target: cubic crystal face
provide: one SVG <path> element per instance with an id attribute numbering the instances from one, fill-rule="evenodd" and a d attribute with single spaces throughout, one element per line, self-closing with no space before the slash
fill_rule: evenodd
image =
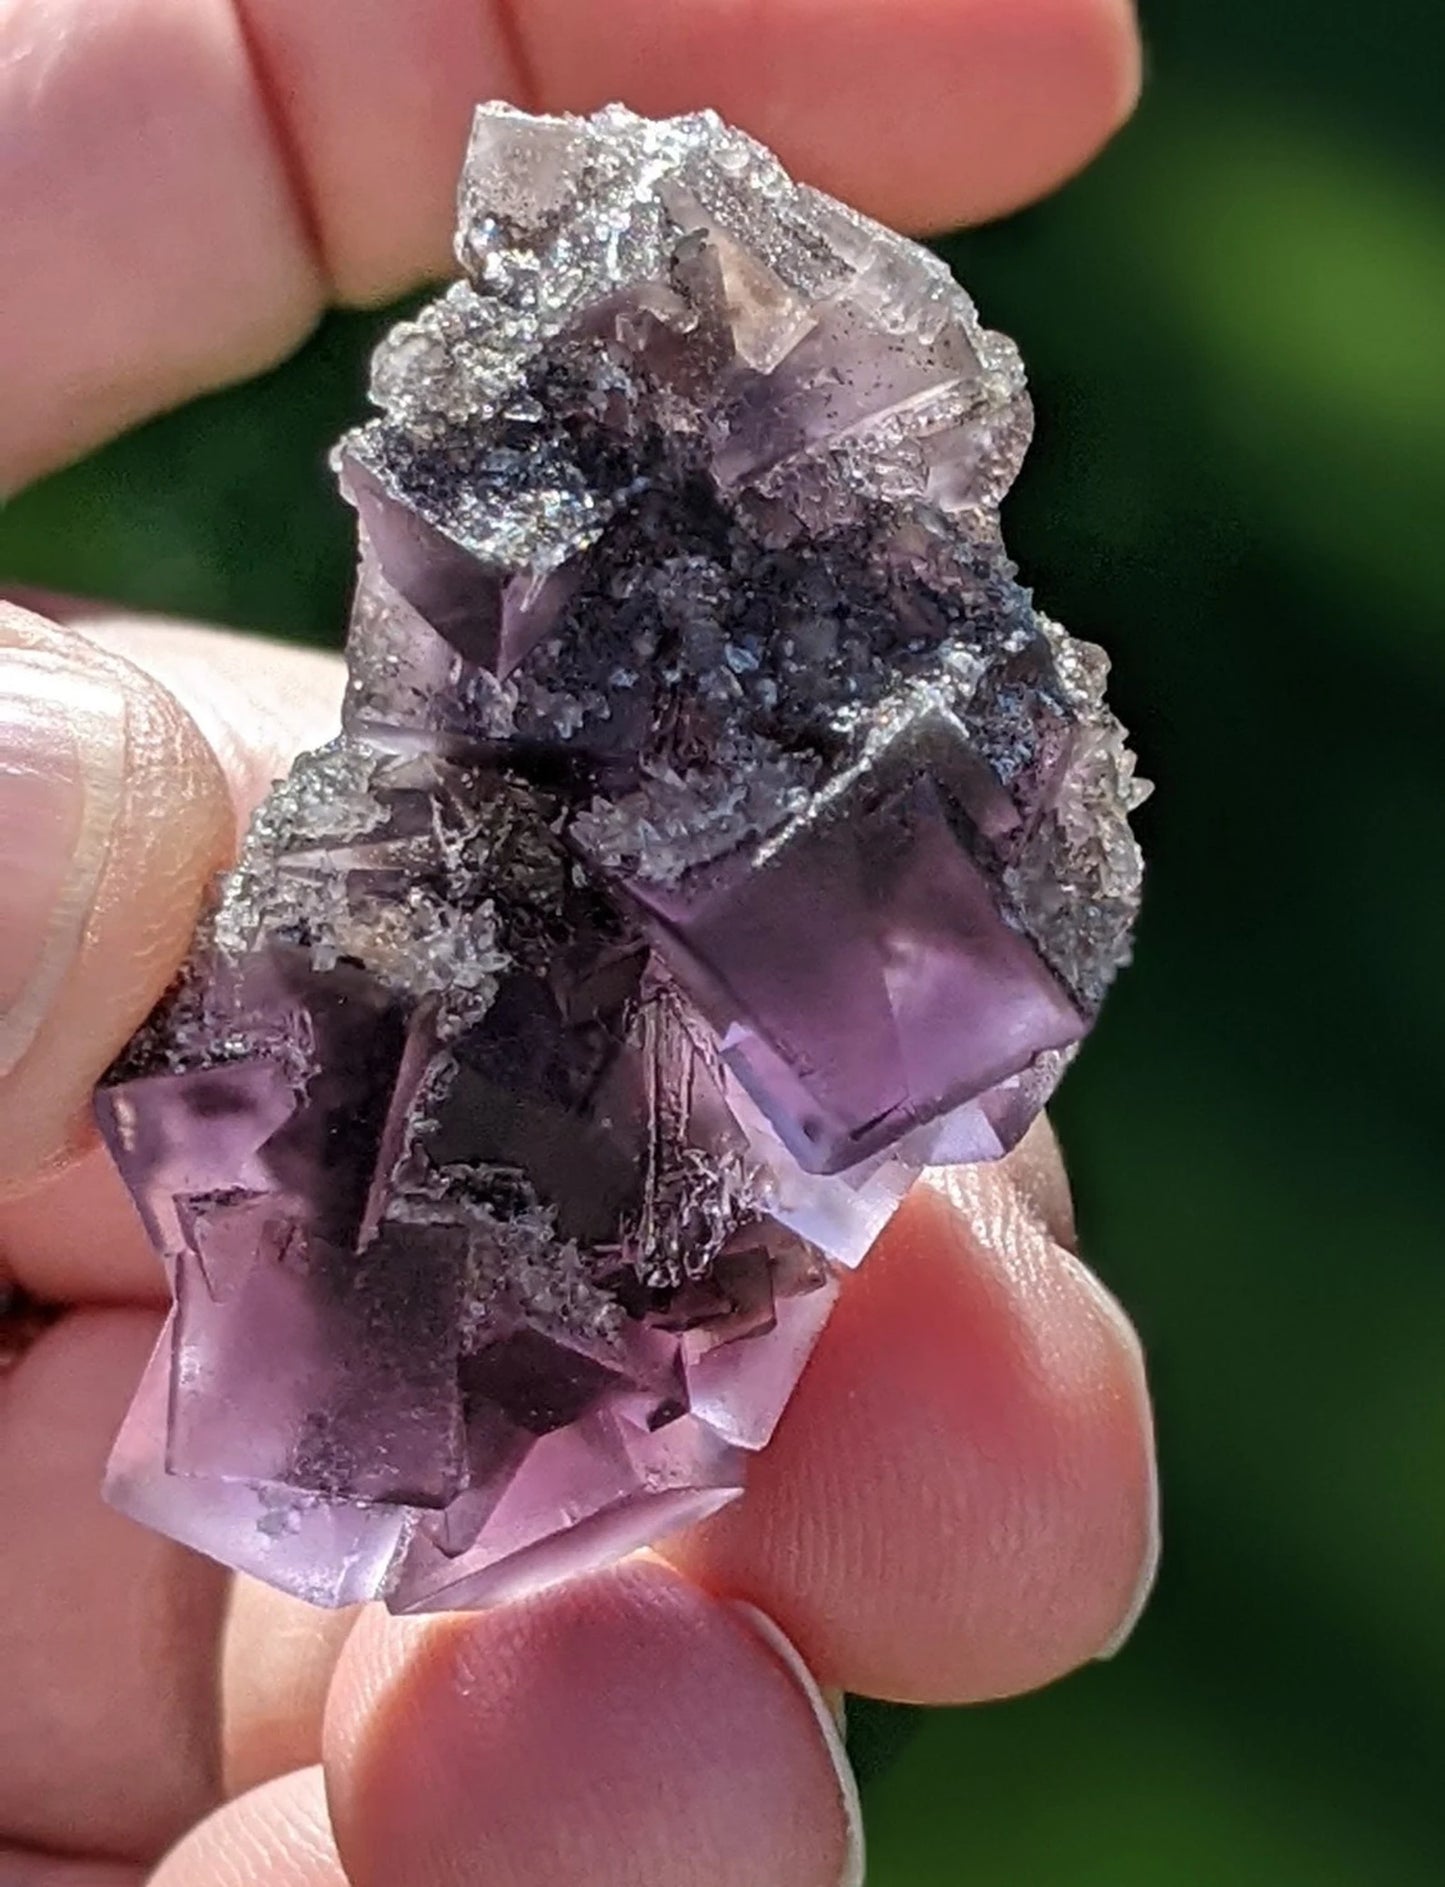
<path id="1" fill-rule="evenodd" d="M 838 1291 L 924 1163 L 1002 1154 L 1041 1108 L 1127 953 L 1140 869 L 1126 817 L 1143 792 L 1103 694 L 1104 658 L 1035 612 L 1002 547 L 997 514 L 1031 426 L 1018 359 L 931 255 L 789 179 L 767 152 L 707 114 L 654 124 L 615 107 L 586 120 L 479 110 L 460 193 L 459 282 L 381 345 L 373 371 L 378 417 L 342 441 L 335 461 L 361 536 L 343 734 L 297 764 L 262 807 L 174 989 L 108 1076 L 97 1101 L 101 1128 L 170 1273 L 175 1307 L 117 1444 L 107 1485 L 118 1506 L 229 1564 L 324 1605 L 379 1597 L 399 1611 L 478 1605 L 628 1551 L 735 1498 L 748 1452 L 766 1444 Z"/>

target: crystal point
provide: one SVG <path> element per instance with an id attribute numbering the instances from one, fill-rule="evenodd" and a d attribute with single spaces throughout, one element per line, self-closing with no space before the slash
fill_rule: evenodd
<path id="1" fill-rule="evenodd" d="M 767 1443 L 840 1289 L 923 1164 L 998 1157 L 1042 1107 L 1126 955 L 1139 886 L 1131 757 L 1103 700 L 1104 658 L 1035 612 L 1002 548 L 997 513 L 1031 428 L 1020 364 L 934 257 L 788 178 L 771 155 L 709 114 L 653 123 L 614 106 L 590 119 L 535 118 L 493 105 L 479 111 L 459 196 L 459 281 L 381 345 L 372 372 L 377 415 L 337 449 L 361 544 L 342 736 L 299 761 L 259 811 L 175 988 L 110 1072 L 96 1102 L 101 1128 L 171 1276 L 175 1306 L 113 1453 L 108 1490 L 119 1507 L 229 1564 L 323 1605 L 379 1597 L 401 1612 L 483 1605 L 631 1550 L 736 1498 L 748 1455 Z"/>

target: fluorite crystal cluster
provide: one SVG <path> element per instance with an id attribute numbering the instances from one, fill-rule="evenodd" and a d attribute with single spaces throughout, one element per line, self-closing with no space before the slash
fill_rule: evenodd
<path id="1" fill-rule="evenodd" d="M 121 1508 L 234 1566 L 321 1604 L 380 1597 L 401 1611 L 476 1605 L 630 1549 L 720 1507 L 772 1430 L 838 1290 L 924 1163 L 998 1156 L 1041 1107 L 1125 956 L 1139 887 L 1131 756 L 1102 698 L 1104 658 L 1035 612 L 1002 548 L 997 514 L 1030 432 L 1020 364 L 934 257 L 787 177 L 770 154 L 707 114 L 656 124 L 614 107 L 589 120 L 531 117 L 495 105 L 479 111 L 460 193 L 459 282 L 382 344 L 373 369 L 377 418 L 343 440 L 335 463 L 359 518 L 361 555 L 342 736 L 299 762 L 263 805 L 176 987 L 106 1079 L 101 1128 L 171 1273 L 175 1310 L 115 1449 L 108 1491 Z"/>

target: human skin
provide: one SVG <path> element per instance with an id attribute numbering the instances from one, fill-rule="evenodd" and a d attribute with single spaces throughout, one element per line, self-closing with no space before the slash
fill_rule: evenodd
<path id="1" fill-rule="evenodd" d="M 1065 1180 L 1042 1125 L 1002 1167 L 939 1175 L 918 1190 L 853 1279 L 742 1504 L 656 1554 L 490 1614 L 420 1620 L 318 1613 L 220 1571 L 104 1510 L 96 1492 L 105 1450 L 161 1316 L 160 1277 L 121 1189 L 88 1129 L 88 1092 L 183 955 L 201 889 L 272 776 L 334 726 L 341 679 L 335 659 L 48 597 L 0 608 L 0 1276 L 60 1312 L 0 1379 L 0 1887 L 733 1887 L 833 1887 L 857 1875 L 856 1840 L 816 1687 L 938 1703 L 970 1702 L 1034 1687 L 1118 1646 L 1149 1587 L 1158 1535 L 1149 1414 L 1138 1344 L 1121 1312 L 1075 1256 Z M 1121 0 L 493 0 L 0 0 L 0 487 L 12 489 L 150 412 L 274 362 L 298 343 L 328 300 L 378 300 L 444 268 L 452 181 L 470 104 L 498 94 L 544 109 L 588 109 L 614 96 L 655 114 L 711 103 L 774 146 L 795 172 L 906 228 L 933 229 L 1015 207 L 1075 170 L 1128 114 L 1139 79 L 1134 24 Z"/>

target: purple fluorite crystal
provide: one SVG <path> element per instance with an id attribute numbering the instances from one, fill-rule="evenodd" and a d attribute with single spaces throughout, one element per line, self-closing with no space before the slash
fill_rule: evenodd
<path id="1" fill-rule="evenodd" d="M 344 440 L 336 462 L 362 538 L 343 735 L 300 761 L 264 804 L 176 988 L 107 1078 L 100 1125 L 171 1273 L 175 1308 L 114 1452 L 109 1493 L 122 1508 L 232 1565 L 324 1604 L 380 1597 L 398 1610 L 473 1605 L 614 1555 L 707 1514 L 739 1492 L 746 1453 L 766 1443 L 837 1292 L 923 1163 L 1002 1153 L 1040 1109 L 1126 953 L 1140 871 L 1126 816 L 1139 795 L 1120 728 L 1102 703 L 1103 657 L 1035 613 L 1002 549 L 997 512 L 1030 430 L 1019 362 L 931 255 L 788 179 L 768 154 L 709 115 L 652 124 L 615 107 L 587 121 L 481 110 L 461 189 L 460 282 L 382 345 L 373 376 L 380 417 Z"/>

